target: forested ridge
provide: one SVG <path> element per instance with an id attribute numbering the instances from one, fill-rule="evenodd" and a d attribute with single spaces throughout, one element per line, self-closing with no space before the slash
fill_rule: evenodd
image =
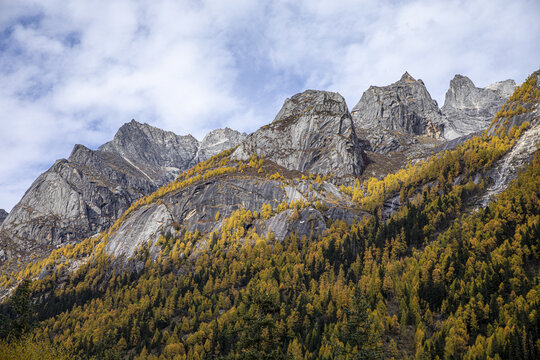
<path id="1" fill-rule="evenodd" d="M 291 208 L 293 219 L 303 207 L 325 207 L 321 202 L 282 203 L 275 209 L 265 205 L 256 213 L 242 208 L 223 220 L 221 228 L 208 234 L 188 231 L 180 225 L 159 237 L 159 255 L 152 256 L 149 243 L 140 247 L 131 262 L 145 263 L 141 271 L 130 271 L 130 265 L 121 266 L 103 250 L 108 237 L 131 212 L 181 188 L 215 176 L 253 176 L 287 182 L 294 174 L 280 174 L 269 162 L 255 156 L 245 163 L 229 160 L 230 150 L 182 174 L 176 181 L 134 204 L 107 233 L 54 252 L 51 256 L 13 274 L 2 273 L 3 287 L 23 279 L 11 299 L 1 305 L 2 325 L 0 359 L 12 359 L 25 353 L 27 358 L 164 359 L 416 359 L 540 359 L 540 288 L 539 279 L 540 199 L 540 156 L 538 152 L 514 182 L 485 208 L 477 208 L 475 202 L 487 185 L 480 175 L 511 149 L 530 124 L 526 122 L 512 128 L 505 119 L 531 111 L 539 96 L 535 77 L 531 77 L 519 88 L 493 121 L 498 130 L 472 138 L 454 149 L 440 153 L 379 180 L 373 179 L 342 186 L 340 190 L 350 196 L 358 208 L 371 214 L 349 224 L 344 221 L 331 222 L 321 236 L 287 236 L 282 242 L 271 235 L 260 237 L 253 222 Z M 382 213 L 384 203 L 390 196 L 398 196 L 401 207 L 385 218 Z M 44 266 L 52 266 L 55 271 L 39 280 L 37 276 Z M 303 177 L 315 186 L 324 179 L 304 173 Z M 84 263 L 72 274 L 66 269 L 77 260 Z"/>

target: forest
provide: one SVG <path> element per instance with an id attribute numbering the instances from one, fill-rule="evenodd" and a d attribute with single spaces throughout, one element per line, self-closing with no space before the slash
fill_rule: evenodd
<path id="1" fill-rule="evenodd" d="M 497 130 L 490 136 L 487 131 L 450 150 L 437 154 L 388 176 L 340 186 L 342 192 L 350 195 L 358 208 L 371 214 L 349 224 L 344 221 L 329 222 L 322 236 L 298 236 L 293 233 L 280 242 L 271 234 L 262 238 L 252 225 L 254 221 L 293 208 L 292 218 L 303 208 L 325 204 L 295 202 L 272 208 L 269 204 L 254 212 L 241 208 L 224 218 L 220 229 L 209 234 L 190 232 L 181 226 L 160 236 L 158 258 L 151 257 L 150 244 L 143 244 L 131 261 L 145 264 L 140 272 L 124 270 L 103 250 L 108 237 L 131 212 L 181 188 L 215 176 L 256 176 L 286 182 L 291 175 L 280 174 L 265 159 L 254 156 L 245 163 L 230 161 L 229 150 L 183 173 L 177 180 L 133 204 L 107 233 L 52 252 L 49 258 L 33 262 L 15 274 L 1 273 L 1 287 L 20 282 L 10 299 L 0 305 L 0 359 L 160 359 L 540 359 L 540 156 L 538 152 L 510 186 L 484 208 L 474 205 L 487 184 L 476 175 L 489 168 L 509 150 L 530 124 L 509 127 L 508 118 L 531 110 L 530 101 L 538 101 L 538 88 L 531 77 L 505 105 L 492 124 Z M 402 207 L 386 218 L 381 214 L 384 201 L 397 194 Z M 65 274 L 72 261 L 87 259 L 77 272 Z M 326 179 L 310 174 L 300 175 L 315 186 Z M 55 270 L 41 280 L 36 276 L 45 265 Z"/>

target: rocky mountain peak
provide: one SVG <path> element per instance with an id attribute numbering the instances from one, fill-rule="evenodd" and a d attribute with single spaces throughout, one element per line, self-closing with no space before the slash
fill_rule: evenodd
<path id="1" fill-rule="evenodd" d="M 311 90 L 307 90 L 285 100 L 284 104 L 274 119 L 273 124 L 281 123 L 285 123 L 298 120 L 302 116 L 311 116 L 319 114 L 332 115 L 338 115 L 340 116 L 348 112 L 347 106 L 343 97 L 338 93 L 323 91 Z"/>
<path id="2" fill-rule="evenodd" d="M 450 87 L 446 93 L 444 106 L 441 109 L 448 119 L 449 124 L 445 132 L 445 137 L 451 139 L 486 129 L 497 111 L 513 92 L 516 85 L 513 80 L 507 80 L 495 83 L 483 88 L 478 88 L 468 77 L 457 74 L 450 82 Z"/>
<path id="3" fill-rule="evenodd" d="M 474 88 L 475 86 L 473 82 L 466 76 L 464 76 L 460 74 L 456 74 L 452 80 L 450 82 L 450 89 L 456 89 L 464 87 L 465 88 Z"/>
<path id="4" fill-rule="evenodd" d="M 120 143 L 124 141 L 129 140 L 137 142 L 141 142 L 147 140 L 153 140 L 157 143 L 167 141 L 173 141 L 179 138 L 184 139 L 191 142 L 198 143 L 197 139 L 190 134 L 183 136 L 177 135 L 171 131 L 167 131 L 150 125 L 146 123 L 141 123 L 133 119 L 131 121 L 121 126 L 114 137 L 113 142 Z"/>
<path id="5" fill-rule="evenodd" d="M 399 81 L 400 82 L 411 83 L 417 81 L 406 71 L 402 76 Z"/>
<path id="6" fill-rule="evenodd" d="M 501 95 L 507 98 L 508 98 L 512 95 L 515 90 L 515 88 L 517 85 L 514 80 L 510 79 L 507 79 L 507 80 L 496 82 L 485 87 L 485 89 L 499 91 Z"/>
<path id="7" fill-rule="evenodd" d="M 229 128 L 225 128 L 223 129 L 217 129 L 208 133 L 199 144 L 199 148 L 196 156 L 195 157 L 195 162 L 203 161 L 209 159 L 209 158 L 218 154 L 223 151 L 234 147 L 240 143 L 246 138 L 247 134 L 236 131 Z"/>
<path id="8" fill-rule="evenodd" d="M 233 158 L 244 160 L 248 159 L 252 154 L 263 155 L 267 158 L 288 169 L 314 173 L 342 175 L 351 174 L 361 174 L 364 165 L 362 154 L 351 117 L 344 99 L 340 94 L 326 91 L 306 90 L 287 99 L 271 124 L 264 126 L 249 136 L 233 153 Z"/>
<path id="9" fill-rule="evenodd" d="M 166 131 L 155 127 L 132 120 L 132 121 L 123 125 L 114 136 L 113 140 L 99 147 L 99 151 L 119 154 L 127 161 L 137 166 L 158 184 L 163 184 L 171 180 L 171 170 L 177 169 L 174 173 L 173 177 L 182 170 L 188 168 L 193 162 L 199 147 L 199 141 L 190 135 L 183 136 L 177 135 L 170 131 Z"/>
<path id="10" fill-rule="evenodd" d="M 178 173 L 203 160 L 230 147 L 235 146 L 246 136 L 230 129 L 221 129 L 208 134 L 201 144 L 191 135 L 182 136 L 133 120 L 120 127 L 113 139 L 96 150 L 92 150 L 80 144 L 75 145 L 68 159 L 60 159 L 48 170 L 39 176 L 4 221 L 0 212 L 0 243 L 10 244 L 19 251 L 34 251 L 36 246 L 58 244 L 87 237 L 107 228 L 137 199 L 156 190 L 160 186 L 174 179 Z"/>
<path id="11" fill-rule="evenodd" d="M 88 158 L 92 156 L 93 151 L 85 146 L 80 144 L 76 144 L 73 148 L 71 153 L 68 159 L 71 162 L 76 162 L 82 164 L 86 163 Z"/>
<path id="12" fill-rule="evenodd" d="M 403 133 L 414 135 L 421 135 L 438 138 L 442 135 L 445 120 L 443 115 L 439 109 L 436 101 L 432 99 L 424 84 L 421 80 L 416 80 L 406 71 L 399 81 L 387 86 L 371 86 L 362 96 L 360 100 L 351 112 L 354 123 L 357 129 L 397 131 Z"/>

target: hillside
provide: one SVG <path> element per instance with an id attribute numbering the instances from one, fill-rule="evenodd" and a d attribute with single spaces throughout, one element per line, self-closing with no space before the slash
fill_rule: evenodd
<path id="1" fill-rule="evenodd" d="M 196 149 L 189 160 L 179 152 L 144 144 L 156 153 L 133 148 L 130 131 L 99 149 L 93 156 L 116 154 L 127 162 L 124 179 L 160 176 L 159 170 L 173 161 L 182 162 L 183 170 L 172 182 L 141 190 L 93 236 L 63 244 L 27 261 L 11 258 L 3 263 L 0 281 L 3 296 L 12 295 L 0 305 L 3 359 L 36 347 L 56 358 L 135 359 L 348 359 L 357 358 L 532 359 L 540 357 L 540 286 L 539 279 L 540 199 L 540 70 L 518 87 L 480 133 L 449 142 L 444 137 L 446 127 L 466 120 L 448 118 L 427 93 L 422 81 L 413 79 L 408 73 L 389 87 L 371 87 L 350 114 L 340 94 L 310 90 L 287 99 L 273 122 L 245 137 L 231 137 L 230 149 L 221 152 Z M 470 89 L 489 107 L 476 120 L 482 125 L 501 93 Z M 7 229 L 13 210 L 0 229 Z"/>

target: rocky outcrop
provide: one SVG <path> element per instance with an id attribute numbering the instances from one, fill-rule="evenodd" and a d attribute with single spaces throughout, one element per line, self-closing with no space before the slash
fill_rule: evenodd
<path id="1" fill-rule="evenodd" d="M 8 211 L 7 213 L 4 209 L 0 209 L 0 226 L 8 215 Z"/>
<path id="2" fill-rule="evenodd" d="M 106 246 L 106 251 L 110 254 L 116 257 L 124 257 L 128 258 L 132 257 L 136 249 L 142 244 L 146 242 L 155 243 L 160 234 L 164 232 L 166 227 L 171 225 L 172 219 L 165 205 L 156 204 L 155 206 L 146 207 L 137 212 L 127 221 L 121 224 L 119 228 L 109 239 Z"/>
<path id="3" fill-rule="evenodd" d="M 445 120 L 443 115 L 438 107 L 437 102 L 431 98 L 422 80 L 416 80 L 406 72 L 400 80 L 390 85 L 381 87 L 371 86 L 363 95 L 351 112 L 355 127 L 360 133 L 384 130 L 391 132 L 395 131 L 411 135 L 421 135 L 436 138 L 442 137 Z M 390 146 L 387 150 L 392 150 L 396 146 Z"/>
<path id="4" fill-rule="evenodd" d="M 522 168 L 531 161 L 533 155 L 538 149 L 538 139 L 540 139 L 540 111 L 536 111 L 530 114 L 532 125 L 516 142 L 512 149 L 499 160 L 487 173 L 489 186 L 487 188 L 485 193 L 479 202 L 479 206 L 486 207 L 492 199 L 506 189 L 511 181 L 515 179 Z"/>
<path id="5" fill-rule="evenodd" d="M 165 131 L 147 124 L 142 124 L 133 120 L 122 126 L 115 135 L 113 140 L 99 147 L 100 151 L 118 154 L 128 162 L 135 166 L 153 182 L 160 185 L 164 184 L 172 180 L 182 171 L 186 169 L 193 163 L 199 147 L 199 142 L 192 135 L 180 136 L 169 131 Z"/>
<path id="6" fill-rule="evenodd" d="M 278 240 L 283 241 L 289 234 L 293 233 L 300 238 L 312 235 L 317 236 L 327 229 L 326 220 L 322 213 L 318 210 L 312 207 L 308 207 L 298 211 L 296 216 L 294 209 L 289 209 L 280 213 L 279 213 L 267 220 L 258 220 L 255 225 L 259 235 L 262 237 L 274 236 Z"/>
<path id="7" fill-rule="evenodd" d="M 364 166 L 362 152 L 351 117 L 344 99 L 340 94 L 323 91 L 308 90 L 286 100 L 283 106 L 272 123 L 261 128 L 247 137 L 245 141 L 232 154 L 233 159 L 246 160 L 253 154 L 264 157 L 290 170 L 297 170 L 303 172 L 326 174 L 332 173 L 338 176 L 353 174 L 358 175 L 362 173 Z"/>
<path id="8" fill-rule="evenodd" d="M 352 200 L 337 189 L 334 185 L 327 182 L 317 183 L 297 179 L 290 181 L 286 185 L 281 181 L 255 177 L 229 175 L 206 180 L 169 194 L 161 198 L 159 202 L 155 202 L 134 211 L 109 238 L 106 249 L 111 254 L 117 257 L 131 257 L 136 249 L 146 242 L 155 250 L 156 242 L 161 234 L 174 233 L 176 227 L 180 226 L 192 232 L 197 231 L 204 235 L 221 229 L 223 219 L 231 216 L 234 211 L 242 209 L 260 213 L 263 205 L 268 204 L 274 212 L 282 201 L 288 203 L 299 200 L 308 201 L 320 201 L 324 206 L 319 209 L 309 206 L 296 212 L 292 209 L 285 210 L 267 218 L 254 218 L 245 230 L 252 228 L 263 238 L 272 234 L 279 240 L 283 240 L 288 234 L 295 233 L 300 237 L 321 234 L 326 228 L 327 219 L 344 220 L 351 223 L 365 215 L 354 208 Z"/>
<path id="9" fill-rule="evenodd" d="M 138 169 L 121 157 L 115 154 L 91 150 L 81 145 L 76 145 L 69 158 L 59 160 L 48 170 L 37 178 L 0 227 L 0 234 L 23 246 L 31 246 L 35 243 L 46 244 L 57 244 L 85 237 L 109 227 L 129 206 L 135 200 L 157 189 L 156 185 Z"/>
<path id="10" fill-rule="evenodd" d="M 223 129 L 217 129 L 208 133 L 199 144 L 198 150 L 194 159 L 194 163 L 206 160 L 213 156 L 217 155 L 223 151 L 234 147 L 241 143 L 245 139 L 247 135 L 228 128 Z"/>
<path id="11" fill-rule="evenodd" d="M 181 136 L 133 120 L 120 128 L 112 141 L 105 144 L 95 151 L 80 145 L 75 146 L 69 158 L 59 160 L 48 170 L 37 178 L 0 227 L 0 243 L 15 252 L 19 250 L 30 250 L 35 246 L 56 245 L 90 236 L 111 226 L 114 222 L 135 200 L 154 191 L 158 188 L 176 177 L 178 173 L 228 147 L 237 145 L 244 135 L 229 129 L 217 130 L 211 133 L 200 143 L 191 135 Z"/>
<path id="12" fill-rule="evenodd" d="M 215 130 L 207 134 L 201 142 L 190 135 L 182 136 L 134 120 L 122 126 L 115 135 L 113 140 L 99 147 L 100 151 L 118 154 L 141 171 L 158 186 L 168 183 L 172 180 L 181 172 L 201 161 L 205 160 L 225 150 L 236 146 L 244 139 L 246 135 L 228 128 Z"/>
<path id="13" fill-rule="evenodd" d="M 446 94 L 444 106 L 441 108 L 447 118 L 449 123 L 445 130 L 445 138 L 452 139 L 475 132 L 482 131 L 488 127 L 493 117 L 500 108 L 513 93 L 516 85 L 513 79 L 495 83 L 484 88 L 477 88 L 469 78 L 458 74 L 450 82 L 450 86 Z"/>

